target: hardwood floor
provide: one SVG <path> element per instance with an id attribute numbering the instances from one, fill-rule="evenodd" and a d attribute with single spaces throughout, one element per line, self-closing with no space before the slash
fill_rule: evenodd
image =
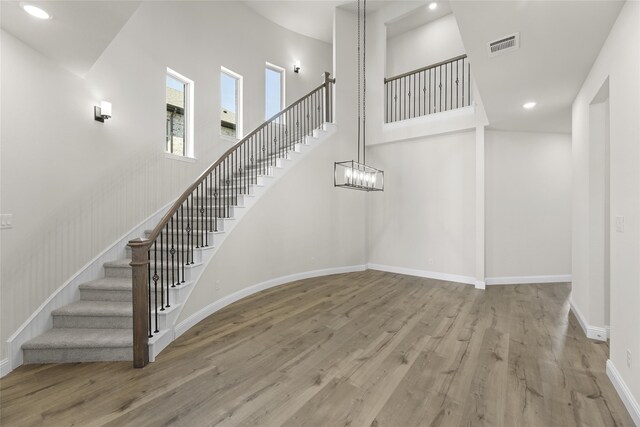
<path id="1" fill-rule="evenodd" d="M 33 425 L 62 425 L 305 426 L 630 426 L 634 425 L 604 371 L 608 350 L 606 344 L 587 340 L 568 308 L 569 284 L 496 286 L 480 291 L 470 286 L 375 271 L 368 271 L 306 280 L 268 290 L 238 302 L 203 321 L 165 350 L 156 361 L 142 370 L 133 370 L 130 363 L 105 363 L 23 366 L 0 381 L 0 423 L 4 426 Z"/>

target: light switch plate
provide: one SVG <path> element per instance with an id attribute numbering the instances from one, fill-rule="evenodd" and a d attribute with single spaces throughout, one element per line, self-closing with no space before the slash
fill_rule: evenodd
<path id="1" fill-rule="evenodd" d="M 6 229 L 13 228 L 13 225 L 12 214 L 0 214 L 0 229 Z"/>

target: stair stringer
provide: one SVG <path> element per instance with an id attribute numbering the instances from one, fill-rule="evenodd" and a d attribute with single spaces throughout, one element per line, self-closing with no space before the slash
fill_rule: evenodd
<path id="1" fill-rule="evenodd" d="M 306 136 L 303 144 L 296 144 L 296 150 L 292 151 L 289 158 L 278 159 L 276 167 L 270 168 L 271 176 L 261 176 L 257 185 L 250 185 L 250 197 L 244 197 L 244 206 L 234 210 L 234 218 L 224 219 L 223 233 L 216 237 L 212 248 L 202 251 L 200 264 L 192 269 L 189 284 L 186 292 L 182 298 L 174 303 L 174 307 L 170 312 L 165 314 L 166 318 L 164 322 L 167 327 L 149 339 L 149 360 L 152 362 L 164 348 L 189 329 L 190 323 L 183 322 L 179 325 L 175 324 L 185 304 L 203 273 L 235 226 L 242 218 L 260 199 L 268 190 L 272 186 L 292 168 L 294 163 L 305 157 L 317 146 L 335 134 L 337 128 L 335 124 L 325 123 L 322 128 L 313 131 L 313 136 Z"/>

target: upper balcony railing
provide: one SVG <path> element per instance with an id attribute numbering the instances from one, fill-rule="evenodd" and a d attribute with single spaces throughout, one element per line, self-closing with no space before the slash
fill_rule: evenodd
<path id="1" fill-rule="evenodd" d="M 385 78 L 385 123 L 389 123 L 404 120 L 468 106 L 471 104 L 471 90 L 470 67 L 465 54 L 457 57 L 389 78 Z"/>

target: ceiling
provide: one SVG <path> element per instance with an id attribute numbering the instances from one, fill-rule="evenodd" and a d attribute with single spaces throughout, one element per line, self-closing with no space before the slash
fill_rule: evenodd
<path id="1" fill-rule="evenodd" d="M 333 16 L 335 8 L 345 3 L 345 1 L 336 1 L 332 0 L 320 1 L 292 1 L 253 0 L 249 1 L 243 1 L 246 5 L 267 19 L 287 29 L 328 43 L 332 43 L 333 35 Z"/>
<path id="2" fill-rule="evenodd" d="M 461 34 L 491 127 L 496 129 L 526 131 L 571 132 L 571 105 L 599 52 L 624 2 L 614 1 L 520 1 L 455 1 L 451 3 Z M 489 59 L 487 51 L 487 43 L 519 31 L 521 48 Z M 537 106 L 530 110 L 523 109 L 522 105 L 529 101 L 537 101 Z"/>
<path id="3" fill-rule="evenodd" d="M 386 24 L 391 37 L 438 18 L 452 8 L 491 127 L 505 130 L 571 132 L 571 104 L 603 44 L 622 6 L 623 1 L 609 0 L 560 1 L 528 0 L 498 1 L 469 0 L 441 1 L 438 10 L 430 11 L 425 7 L 429 0 L 368 0 L 368 11 L 379 10 L 388 5 L 394 5 L 408 13 Z M 139 6 L 142 1 L 93 1 L 61 0 L 57 1 L 35 0 L 31 3 L 42 7 L 54 16 L 53 20 L 41 21 L 27 15 L 15 0 L 2 0 L 0 4 L 0 25 L 5 30 L 79 76 L 84 76 Z M 333 10 L 337 7 L 355 10 L 356 1 L 332 0 L 313 1 L 253 0 L 244 3 L 271 21 L 296 32 L 332 43 Z M 492 58 L 487 55 L 487 42 L 520 31 L 521 49 Z M 522 103 L 535 100 L 538 104 L 533 110 L 523 110 Z"/>
<path id="4" fill-rule="evenodd" d="M 41 1 L 35 0 L 28 3 L 41 7 L 54 17 L 50 20 L 40 20 L 32 17 L 23 11 L 18 1 L 2 0 L 0 4 L 0 27 L 70 71 L 80 76 L 84 76 L 139 6 L 141 1 Z"/>
<path id="5" fill-rule="evenodd" d="M 245 4 L 259 14 L 277 24 L 292 31 L 329 43 L 333 42 L 333 24 L 334 8 L 339 7 L 353 11 L 357 11 L 357 2 L 353 0 L 302 0 L 244 0 Z M 443 7 L 435 11 L 436 18 L 433 11 L 422 11 L 394 23 L 391 31 L 396 35 L 424 24 L 424 19 L 432 20 L 451 12 L 446 0 Z M 391 4 L 425 4 L 428 0 L 367 0 L 367 12 L 374 12 Z"/>
<path id="6" fill-rule="evenodd" d="M 438 7 L 434 10 L 429 10 L 429 4 L 427 3 L 413 10 L 412 12 L 401 18 L 387 23 L 387 38 L 391 38 L 419 27 L 449 14 L 452 13 L 449 1 L 437 0 Z"/>

